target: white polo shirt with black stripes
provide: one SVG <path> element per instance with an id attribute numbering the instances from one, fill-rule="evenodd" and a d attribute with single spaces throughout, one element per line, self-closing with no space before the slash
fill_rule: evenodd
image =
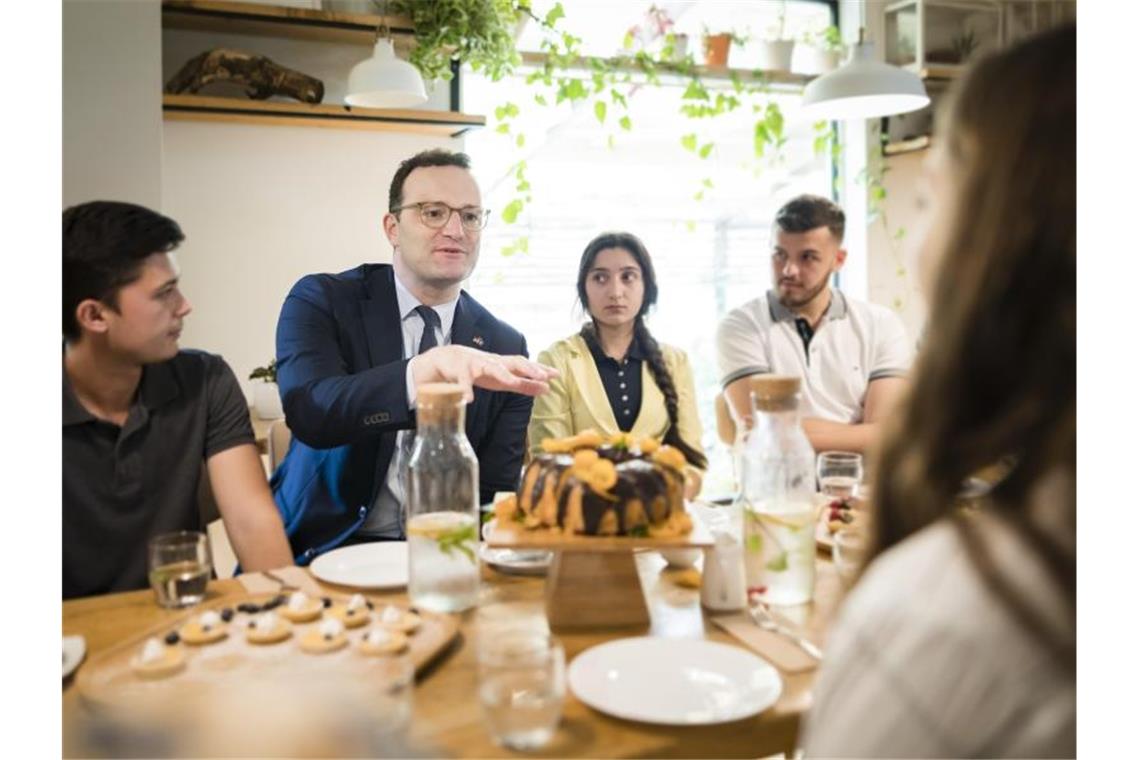
<path id="1" fill-rule="evenodd" d="M 778 296 L 773 290 L 729 312 L 717 328 L 717 352 L 722 388 L 736 380 L 750 375 L 768 373 L 798 376 L 802 379 L 800 409 L 801 417 L 815 417 L 849 424 L 862 422 L 866 392 L 870 382 L 880 378 L 904 376 L 909 370 L 914 351 L 899 317 L 892 311 L 882 306 L 853 300 L 832 289 L 832 300 L 818 328 L 812 331 L 806 320 L 800 319 L 779 301 Z"/>

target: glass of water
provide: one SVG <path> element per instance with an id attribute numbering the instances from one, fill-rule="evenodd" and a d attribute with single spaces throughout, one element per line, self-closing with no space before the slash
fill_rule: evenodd
<path id="1" fill-rule="evenodd" d="M 498 744 L 514 750 L 528 750 L 543 746 L 551 739 L 560 720 L 565 694 L 565 661 L 563 648 L 555 638 L 542 631 L 516 631 L 501 635 L 481 637 L 477 650 L 479 683 L 478 693 L 485 720 L 492 737 Z"/>
<path id="2" fill-rule="evenodd" d="M 850 588 L 854 583 L 860 569 L 864 562 L 868 548 L 868 537 L 864 530 L 849 527 L 840 530 L 833 535 L 832 553 L 833 561 L 842 584 L 844 588 Z"/>
<path id="3" fill-rule="evenodd" d="M 861 454 L 850 452 L 826 451 L 820 453 L 817 460 L 817 476 L 819 480 L 821 492 L 832 499 L 845 499 L 854 497 L 863 478 L 863 460 Z"/>
<path id="4" fill-rule="evenodd" d="M 148 576 L 159 606 L 173 608 L 196 605 L 205 598 L 212 567 L 207 538 L 203 532 L 182 531 L 155 536 L 148 542 Z"/>

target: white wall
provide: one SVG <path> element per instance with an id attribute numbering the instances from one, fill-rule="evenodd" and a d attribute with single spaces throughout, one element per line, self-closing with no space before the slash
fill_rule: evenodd
<path id="1" fill-rule="evenodd" d="M 162 152 L 160 3 L 132 0 L 65 0 L 63 7 L 63 206 L 97 199 L 131 201 L 159 210 L 162 206 L 160 161 Z"/>
<path id="2" fill-rule="evenodd" d="M 337 272 L 365 262 L 390 261 L 391 250 L 380 228 L 390 180 L 399 162 L 418 151 L 435 146 L 461 150 L 463 141 L 409 134 L 314 128 L 170 121 L 164 123 L 163 180 L 164 211 L 181 225 L 187 237 L 179 251 L 183 287 L 194 308 L 183 331 L 182 346 L 209 350 L 225 357 L 250 395 L 249 371 L 275 356 L 275 323 L 287 291 L 299 277 L 312 272 Z"/>
<path id="3" fill-rule="evenodd" d="M 894 309 L 901 318 L 912 340 L 917 341 L 924 325 L 925 307 L 922 295 L 915 248 L 918 212 L 914 196 L 926 151 L 918 151 L 885 158 L 887 170 L 882 181 L 887 192 L 878 217 L 868 229 L 868 242 L 872 254 L 869 260 L 869 300 Z"/>
<path id="4" fill-rule="evenodd" d="M 179 255 L 184 291 L 194 307 L 183 332 L 182 345 L 221 354 L 230 363 L 250 398 L 253 384 L 246 380 L 251 369 L 266 364 L 275 354 L 275 326 L 284 297 L 297 279 L 308 273 L 341 271 L 365 262 L 390 262 L 391 250 L 380 227 L 390 181 L 399 161 L 431 146 L 463 150 L 463 138 L 431 137 L 409 133 L 166 120 L 163 125 L 163 211 L 180 223 L 187 237 Z M 324 103 L 341 103 L 350 67 L 371 54 L 371 46 L 167 29 L 162 32 L 162 78 L 165 83 L 189 60 L 205 50 L 226 47 L 266 56 L 279 64 L 321 79 L 325 86 Z M 425 108 L 448 108 L 448 86 L 436 85 Z M 244 97 L 239 87 L 210 84 L 201 95 Z"/>

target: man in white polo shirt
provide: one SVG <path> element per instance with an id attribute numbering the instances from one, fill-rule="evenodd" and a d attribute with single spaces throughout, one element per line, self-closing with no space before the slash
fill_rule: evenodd
<path id="1" fill-rule="evenodd" d="M 749 377 L 768 372 L 802 377 L 800 411 L 805 431 L 815 450 L 866 451 L 876 440 L 880 421 L 902 393 L 913 352 L 900 319 L 886 307 L 854 300 L 829 286 L 832 274 L 840 270 L 848 253 L 842 246 L 846 216 L 838 205 L 820 196 L 800 195 L 778 210 L 773 227 L 772 266 L 774 289 L 729 312 L 719 326 L 717 336 L 718 361 L 725 398 L 736 426 L 751 426 Z"/>

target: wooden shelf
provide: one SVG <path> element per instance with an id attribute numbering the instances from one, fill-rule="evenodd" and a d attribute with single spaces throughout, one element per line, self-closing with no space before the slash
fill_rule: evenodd
<path id="1" fill-rule="evenodd" d="M 386 22 L 393 35 L 410 36 L 415 31 L 408 17 L 344 13 L 219 0 L 162 0 L 163 24 L 165 28 L 278 37 L 310 41 L 372 45 L 379 25 Z"/>
<path id="2" fill-rule="evenodd" d="M 914 138 L 885 144 L 883 147 L 883 154 L 886 156 L 893 156 L 923 150 L 929 148 L 932 143 L 932 138 L 928 134 Z"/>
<path id="3" fill-rule="evenodd" d="M 167 94 L 163 96 L 164 118 L 173 120 L 204 121 L 273 125 L 411 132 L 436 136 L 457 136 L 470 129 L 485 127 L 486 117 L 446 111 L 403 109 L 371 109 L 332 104 L 310 104 L 274 101 L 258 101 L 230 98 Z"/>
<path id="4" fill-rule="evenodd" d="M 915 73 L 925 81 L 933 80 L 937 81 L 946 80 L 952 80 L 958 78 L 966 68 L 964 65 L 960 65 L 948 64 L 944 65 L 934 64 L 928 64 L 923 67 L 918 67 L 915 63 L 905 67 L 905 68 Z"/>

